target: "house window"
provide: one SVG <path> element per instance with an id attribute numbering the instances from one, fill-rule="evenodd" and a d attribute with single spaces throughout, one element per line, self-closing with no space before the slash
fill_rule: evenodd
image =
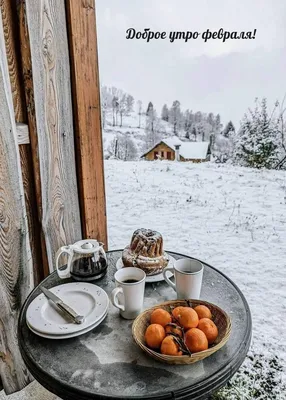
<path id="1" fill-rule="evenodd" d="M 164 151 L 161 151 L 161 157 L 164 158 Z"/>
<path id="2" fill-rule="evenodd" d="M 167 159 L 170 160 L 171 160 L 171 152 L 167 152 Z"/>
<path id="3" fill-rule="evenodd" d="M 156 151 L 154 151 L 154 159 L 156 160 L 158 156 L 158 152 Z"/>

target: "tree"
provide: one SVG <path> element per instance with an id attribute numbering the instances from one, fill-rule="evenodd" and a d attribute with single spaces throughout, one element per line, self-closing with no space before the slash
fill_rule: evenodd
<path id="1" fill-rule="evenodd" d="M 149 101 L 146 113 L 146 116 L 150 116 L 148 115 L 153 112 L 154 106 L 153 108 L 153 104 L 154 103 L 150 102 Z"/>
<path id="2" fill-rule="evenodd" d="M 139 123 L 138 128 L 141 128 L 141 123 L 142 107 L 142 102 L 143 101 L 139 100 L 137 102 L 137 107 L 139 119 Z"/>
<path id="3" fill-rule="evenodd" d="M 212 127 L 211 131 L 213 132 L 215 128 L 215 118 L 213 113 L 209 113 L 207 117 L 207 121 L 210 126 Z"/>
<path id="4" fill-rule="evenodd" d="M 217 114 L 215 118 L 215 134 L 217 134 L 221 132 L 222 126 L 221 122 L 221 118 L 219 114 Z"/>
<path id="5" fill-rule="evenodd" d="M 172 106 L 169 112 L 169 121 L 173 126 L 173 132 L 177 137 L 179 131 L 182 120 L 182 115 L 180 107 L 180 103 L 177 99 L 176 101 L 174 101 Z"/>
<path id="6" fill-rule="evenodd" d="M 234 134 L 235 132 L 235 128 L 232 122 L 233 121 L 229 121 L 222 132 L 222 135 L 227 138 L 228 138 Z"/>
<path id="7" fill-rule="evenodd" d="M 156 110 L 155 110 L 152 102 L 149 102 L 148 107 L 146 113 L 146 125 L 145 129 L 147 129 L 147 131 L 152 131 L 150 132 L 154 133 L 154 122 L 156 121 L 157 115 Z"/>
<path id="8" fill-rule="evenodd" d="M 277 165 L 279 149 L 277 144 L 278 142 L 278 131 L 277 122 L 273 121 L 271 116 L 269 117 L 267 109 L 267 101 L 264 97 L 260 105 L 258 100 L 255 101 L 256 105 L 254 110 L 249 109 L 248 115 L 247 112 L 242 121 L 241 126 L 235 138 L 234 161 L 239 164 L 245 166 L 257 168 L 271 168 Z"/>
<path id="9" fill-rule="evenodd" d="M 162 109 L 161 116 L 162 120 L 167 121 L 169 120 L 169 112 L 168 108 L 166 104 L 165 103 Z"/>
<path id="10" fill-rule="evenodd" d="M 199 123 L 201 122 L 203 117 L 201 112 L 199 111 L 195 113 L 194 118 L 195 123 Z"/>
<path id="11" fill-rule="evenodd" d="M 126 115 L 129 115 L 132 111 L 133 113 L 134 101 L 134 97 L 132 95 L 128 94 L 127 93 L 126 100 Z"/>
<path id="12" fill-rule="evenodd" d="M 119 100 L 117 96 L 113 96 L 112 101 L 112 110 L 113 122 L 113 126 L 117 125 L 117 117 L 119 106 Z"/>
<path id="13" fill-rule="evenodd" d="M 145 145 L 143 150 L 146 151 L 150 149 L 156 145 L 156 144 L 162 140 L 162 135 L 161 130 L 162 132 L 162 127 L 161 122 L 159 118 L 155 118 L 153 122 L 153 127 L 149 124 L 146 125 L 145 134 Z"/>
<path id="14" fill-rule="evenodd" d="M 184 122 L 185 138 L 190 139 L 191 135 L 191 130 L 193 123 L 193 116 L 192 112 L 187 109 L 185 112 L 184 117 Z"/>
<path id="15" fill-rule="evenodd" d="M 110 158 L 116 158 L 125 161 L 129 161 L 136 160 L 138 157 L 138 151 L 136 146 L 132 138 L 127 135 L 117 135 L 111 142 L 108 148 L 108 152 L 107 159 Z"/>
<path id="16" fill-rule="evenodd" d="M 191 136 L 193 141 L 197 141 L 197 131 L 195 126 L 194 125 L 191 132 Z"/>
<path id="17" fill-rule="evenodd" d="M 120 127 L 122 127 L 123 117 L 123 115 L 126 115 L 127 109 L 127 96 L 124 92 L 120 91 L 119 96 L 119 102 L 118 109 L 120 117 Z"/>

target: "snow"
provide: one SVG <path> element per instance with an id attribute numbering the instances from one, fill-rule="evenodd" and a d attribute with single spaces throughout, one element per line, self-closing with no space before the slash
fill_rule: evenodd
<path id="1" fill-rule="evenodd" d="M 179 152 L 181 156 L 182 156 L 186 159 L 194 159 L 205 160 L 207 157 L 207 150 L 208 152 L 209 143 L 207 142 L 183 142 Z"/>
<path id="2" fill-rule="evenodd" d="M 172 137 L 164 139 L 162 139 L 163 142 L 172 149 L 175 150 L 175 146 L 178 145 L 182 146 L 183 142 L 176 136 L 172 136 Z"/>
<path id="3" fill-rule="evenodd" d="M 244 294 L 251 309 L 253 322 L 253 339 L 249 356 L 233 380 L 233 385 L 226 389 L 225 398 L 222 392 L 220 399 L 286 399 L 285 371 L 286 367 L 286 330 L 285 326 L 286 308 L 285 294 L 286 278 L 286 172 L 261 170 L 208 163 L 197 164 L 189 163 L 175 163 L 170 161 L 138 162 L 105 161 L 105 171 L 109 244 L 109 249 L 118 249 L 127 245 L 134 230 L 140 227 L 154 228 L 163 234 L 165 248 L 190 255 L 206 261 L 226 274 L 237 284 Z M 261 397 L 253 394 L 255 385 L 263 389 Z M 275 376 L 275 385 L 270 386 L 271 376 Z M 265 395 L 266 382 L 269 387 L 269 394 Z M 251 379 L 257 380 L 254 385 Z"/>

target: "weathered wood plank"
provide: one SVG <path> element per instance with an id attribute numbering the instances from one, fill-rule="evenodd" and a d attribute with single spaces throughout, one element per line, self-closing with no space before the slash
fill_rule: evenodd
<path id="1" fill-rule="evenodd" d="M 33 264 L 33 276 L 35 285 L 39 284 L 44 278 L 44 270 L 42 261 L 40 228 L 38 219 L 37 208 L 33 175 L 33 169 L 31 149 L 30 145 L 19 145 L 20 159 L 22 172 L 22 176 L 27 217 L 29 231 L 30 245 L 32 254 Z"/>
<path id="2" fill-rule="evenodd" d="M 17 324 L 20 307 L 33 286 L 33 273 L 28 231 L 27 217 L 25 207 L 23 185 L 20 166 L 20 160 L 17 141 L 15 121 L 9 75 L 2 24 L 2 13 L 0 12 L 0 132 L 0 305 L 0 372 L 2 383 L 7 394 L 21 389 L 31 380 L 19 351 L 17 337 Z"/>
<path id="3" fill-rule="evenodd" d="M 48 0 L 22 0 L 20 6 L 20 15 L 23 14 L 24 21 L 21 20 L 21 38 L 29 37 L 24 44 L 23 55 L 23 61 L 26 95 L 29 117 L 32 122 L 29 126 L 34 168 L 36 176 L 35 182 L 43 237 L 50 271 L 54 269 L 54 255 L 58 248 L 64 244 L 72 243 L 82 237 L 75 165 L 74 140 L 70 80 L 70 72 L 64 1 Z M 27 56 L 30 52 L 30 64 Z M 25 24 L 25 17 L 27 24 L 22 27 L 22 22 Z"/>
<path id="4" fill-rule="evenodd" d="M 18 36 L 18 29 L 16 15 L 16 11 L 15 2 L 8 0 L 0 0 L 0 6 L 2 13 L 2 18 L 5 42 L 6 51 L 9 73 L 12 93 L 15 117 L 17 122 L 24 122 L 26 119 L 26 111 L 24 101 L 24 93 L 20 70 L 19 58 L 16 53 L 19 53 L 19 49 L 17 45 L 19 44 Z"/>
<path id="5" fill-rule="evenodd" d="M 19 146 L 23 181 L 26 207 L 30 237 L 30 243 L 32 254 L 33 263 L 35 275 L 34 276 L 35 283 L 38 283 L 43 275 L 43 270 L 40 247 L 39 234 L 40 230 L 37 213 L 37 208 L 34 184 L 33 171 L 31 161 L 31 151 L 30 146 L 26 146 L 29 142 L 29 133 L 27 125 L 23 124 L 27 119 L 23 78 L 21 70 L 21 62 L 19 40 L 19 27 L 17 15 L 16 3 L 10 0 L 0 0 L 1 10 L 8 66 L 12 93 L 15 117 L 17 125 L 18 142 Z"/>
<path id="6" fill-rule="evenodd" d="M 18 145 L 26 144 L 28 144 L 30 143 L 29 134 L 29 130 L 28 125 L 20 122 L 16 124 L 17 135 Z"/>
<path id="7" fill-rule="evenodd" d="M 69 33 L 70 57 L 72 77 L 74 116 L 76 135 L 76 147 L 78 158 L 79 194 L 80 198 L 82 221 L 83 236 L 96 238 L 107 245 L 106 207 L 103 162 L 103 153 L 101 119 L 99 74 L 98 69 L 97 44 L 95 10 L 95 0 L 66 0 Z"/>

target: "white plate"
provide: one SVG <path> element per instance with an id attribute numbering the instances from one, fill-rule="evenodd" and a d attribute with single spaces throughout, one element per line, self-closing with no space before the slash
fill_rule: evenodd
<path id="1" fill-rule="evenodd" d="M 103 322 L 107 315 L 107 312 L 101 319 L 94 324 L 82 330 L 68 334 L 52 335 L 42 333 L 35 330 L 27 323 L 27 325 L 32 332 L 37 335 L 48 339 L 57 339 L 55 340 L 61 339 L 59 340 L 66 339 L 76 337 L 84 334 L 92 330 Z"/>
<path id="2" fill-rule="evenodd" d="M 83 324 L 76 324 L 71 322 L 63 316 L 53 302 L 47 299 L 43 293 L 36 297 L 30 304 L 27 310 L 26 317 L 27 324 L 35 331 L 50 335 L 60 334 L 69 334 L 81 331 L 93 325 L 101 319 L 106 314 L 109 304 L 109 299 L 107 293 L 101 288 L 90 283 L 82 282 L 77 282 L 73 283 L 69 283 L 57 286 L 49 289 L 71 307 L 79 314 L 84 316 L 85 320 Z"/>
<path id="3" fill-rule="evenodd" d="M 146 276 L 146 282 L 157 282 L 164 281 L 163 273 L 161 273 L 154 275 Z M 118 270 L 122 268 L 123 268 L 123 263 L 122 258 L 119 258 L 116 263 L 116 269 Z M 174 265 L 175 260 L 171 255 L 167 254 L 169 261 L 167 265 L 168 267 Z M 167 276 L 169 277 L 173 276 L 173 273 L 169 271 L 168 270 Z"/>

